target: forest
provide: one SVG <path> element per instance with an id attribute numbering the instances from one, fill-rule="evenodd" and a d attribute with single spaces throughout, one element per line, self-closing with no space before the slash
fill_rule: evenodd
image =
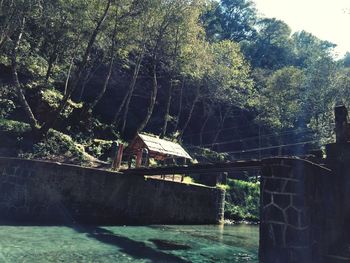
<path id="1" fill-rule="evenodd" d="M 350 105 L 350 53 L 339 59 L 334 56 L 334 44 L 305 31 L 295 32 L 283 21 L 260 16 L 251 0 L 33 0 L 0 0 L 0 133 L 6 149 L 0 151 L 1 155 L 80 162 L 87 152 L 92 156 L 103 159 L 111 141 L 128 141 L 139 132 L 146 132 L 181 142 L 192 155 L 211 161 L 257 157 L 280 154 L 290 154 L 319 147 L 333 140 L 333 107 L 337 104 Z"/>

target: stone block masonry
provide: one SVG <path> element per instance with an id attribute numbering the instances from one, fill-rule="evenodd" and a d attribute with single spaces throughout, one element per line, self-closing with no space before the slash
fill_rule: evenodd
<path id="1" fill-rule="evenodd" d="M 0 222 L 18 222 L 29 223 L 34 222 L 51 224 L 76 222 L 94 224 L 210 224 L 217 223 L 223 220 L 224 191 L 217 188 L 183 184 L 174 182 L 149 179 L 139 176 L 128 175 L 100 170 L 84 168 L 76 166 L 30 160 L 6 158 L 0 158 Z"/>
<path id="2" fill-rule="evenodd" d="M 260 237 L 260 263 L 320 263 L 327 252 L 328 246 L 331 240 L 336 238 L 331 236 L 335 232 L 328 229 L 334 227 L 335 221 L 330 224 L 330 220 L 339 218 L 337 212 L 334 208 L 334 202 L 332 194 L 331 174 L 330 170 L 305 160 L 294 158 L 271 158 L 263 161 L 261 184 L 261 214 Z"/>

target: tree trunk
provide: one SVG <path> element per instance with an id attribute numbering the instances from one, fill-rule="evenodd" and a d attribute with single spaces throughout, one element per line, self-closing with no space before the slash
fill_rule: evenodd
<path id="1" fill-rule="evenodd" d="M 33 132 L 35 132 L 39 128 L 39 124 L 34 115 L 26 99 L 18 78 L 17 67 L 17 54 L 20 42 L 23 34 L 25 22 L 25 18 L 23 18 L 20 25 L 19 30 L 18 36 L 14 40 L 14 45 L 11 57 L 11 65 L 13 81 L 17 96 L 23 109 L 24 109 L 27 120 L 29 123 L 31 127 Z"/>
<path id="2" fill-rule="evenodd" d="M 81 102 L 85 91 L 86 86 L 95 74 L 100 67 L 101 67 L 102 63 L 101 61 L 98 66 L 97 65 L 93 71 L 93 66 L 88 69 L 83 80 L 83 83 L 82 83 L 78 98 L 77 99 L 78 102 Z"/>
<path id="3" fill-rule="evenodd" d="M 129 94 L 132 92 L 128 89 L 126 93 L 123 98 L 122 102 L 119 105 L 118 109 L 113 118 L 112 123 L 111 121 L 112 126 L 117 126 L 117 125 L 119 121 L 119 117 L 121 113 L 122 109 L 123 109 L 126 102 L 129 97 Z"/>
<path id="4" fill-rule="evenodd" d="M 142 50 L 137 59 L 133 74 L 132 80 L 131 81 L 127 92 L 124 97 L 122 102 L 119 107 L 113 119 L 113 125 L 117 125 L 118 119 L 120 115 L 123 108 L 125 107 L 122 119 L 122 126 L 121 131 L 124 131 L 126 124 L 129 107 L 132 96 L 136 86 L 136 82 L 138 77 L 144 54 L 145 50 L 145 45 Z"/>
<path id="5" fill-rule="evenodd" d="M 14 29 L 15 28 L 11 28 L 11 23 L 15 25 L 17 24 L 14 22 L 14 18 L 18 15 L 16 10 L 14 9 L 10 16 L 9 17 L 3 24 L 3 28 L 4 28 L 1 33 L 0 42 L 0 50 L 2 49 L 6 42 L 6 41 L 10 39 L 13 33 Z M 2 6 L 2 1 L 1 4 Z M 1 14 L 1 9 L 0 12 Z"/>
<path id="6" fill-rule="evenodd" d="M 176 132 L 178 128 L 179 121 L 182 110 L 183 94 L 184 85 L 185 81 L 185 79 L 183 76 L 182 83 L 180 90 L 180 96 L 178 112 L 176 117 L 176 121 L 174 127 L 174 132 Z"/>
<path id="7" fill-rule="evenodd" d="M 180 133 L 180 137 L 179 135 L 180 141 L 182 137 L 189 124 L 191 119 L 196 105 L 199 99 L 199 88 L 200 90 L 199 86 L 197 86 L 196 93 L 195 97 L 191 106 L 189 114 L 185 123 Z"/>
<path id="8" fill-rule="evenodd" d="M 112 73 L 112 71 L 114 63 L 114 56 L 113 56 L 110 61 L 109 66 L 108 73 L 104 82 L 103 87 L 100 92 L 96 98 L 90 105 L 88 108 L 88 111 L 92 111 L 98 103 L 102 98 L 105 93 L 106 90 L 110 80 Z"/>
<path id="9" fill-rule="evenodd" d="M 215 134 L 214 138 L 212 142 L 212 148 L 215 145 L 224 126 L 224 124 L 228 114 L 229 114 L 230 110 L 226 110 L 226 111 L 223 116 L 221 110 L 220 113 L 220 120 L 219 127 L 216 133 Z"/>
<path id="10" fill-rule="evenodd" d="M 65 83 L 64 94 L 65 96 L 67 92 L 67 91 L 70 78 L 71 74 L 71 72 L 73 65 L 74 58 L 72 58 L 71 61 L 68 71 Z"/>
<path id="11" fill-rule="evenodd" d="M 97 36 L 100 31 L 101 27 L 105 20 L 108 14 L 108 12 L 110 8 L 112 0 L 108 0 L 106 7 L 103 14 L 97 24 L 90 38 L 81 63 L 77 71 L 75 80 L 74 81 L 67 91 L 67 92 L 64 96 L 58 108 L 55 112 L 52 118 L 49 120 L 42 126 L 41 131 L 42 135 L 46 134 L 51 127 L 53 127 L 59 118 L 61 113 L 64 111 L 72 94 L 77 87 L 79 83 L 86 64 L 88 60 L 90 55 Z"/>
<path id="12" fill-rule="evenodd" d="M 48 62 L 48 66 L 45 78 L 45 82 L 47 83 L 52 73 L 53 66 L 56 60 L 57 60 L 57 56 L 54 56 L 50 57 L 50 58 Z"/>
<path id="13" fill-rule="evenodd" d="M 8 39 L 8 38 L 6 35 L 0 39 L 0 51 L 2 49 Z"/>
<path id="14" fill-rule="evenodd" d="M 92 112 L 95 107 L 102 98 L 103 97 L 105 93 L 111 77 L 114 63 L 115 57 L 116 36 L 117 32 L 118 18 L 117 14 L 116 14 L 114 27 L 112 35 L 112 38 L 111 43 L 112 41 L 110 52 L 111 58 L 109 64 L 108 72 L 106 78 L 104 82 L 103 87 L 100 92 L 97 96 L 95 100 L 88 106 L 87 112 Z"/>
<path id="15" fill-rule="evenodd" d="M 155 58 L 154 57 L 153 68 L 153 89 L 151 95 L 150 104 L 148 108 L 146 117 L 145 118 L 140 125 L 137 130 L 138 133 L 142 132 L 148 123 L 152 115 L 156 100 L 158 90 L 157 75 L 157 71 L 156 73 L 157 67 L 157 62 Z"/>
<path id="16" fill-rule="evenodd" d="M 206 111 L 206 117 L 201 127 L 199 135 L 199 143 L 201 147 L 203 144 L 203 135 L 205 127 L 206 127 L 207 123 L 209 120 L 210 119 L 212 110 L 211 111 L 211 107 L 209 104 L 209 109 L 203 111 Z M 205 109 L 205 106 L 204 107 Z"/>
<path id="17" fill-rule="evenodd" d="M 166 109 L 164 117 L 164 122 L 161 135 L 161 139 L 162 137 L 163 139 L 166 134 L 168 121 L 169 121 L 170 114 L 170 107 L 172 98 L 173 86 L 173 81 L 171 78 L 170 82 L 170 86 L 169 87 L 167 100 Z"/>

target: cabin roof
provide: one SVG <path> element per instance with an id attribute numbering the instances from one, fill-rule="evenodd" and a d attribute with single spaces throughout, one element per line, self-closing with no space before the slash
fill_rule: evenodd
<path id="1" fill-rule="evenodd" d="M 137 134 L 139 135 L 135 139 L 140 138 L 150 152 L 153 152 L 161 154 L 166 155 L 174 156 L 188 159 L 192 159 L 191 157 L 184 149 L 180 144 L 170 141 L 158 138 L 158 137 L 148 135 L 144 134 Z"/>

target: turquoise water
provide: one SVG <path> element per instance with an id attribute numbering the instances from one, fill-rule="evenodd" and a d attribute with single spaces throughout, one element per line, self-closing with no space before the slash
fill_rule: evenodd
<path id="1" fill-rule="evenodd" d="M 126 226 L 111 227 L 59 226 L 0 226 L 0 262 L 46 262 L 150 262 L 204 262 L 257 263 L 258 239 L 258 226 L 239 225 L 237 226 Z"/>

